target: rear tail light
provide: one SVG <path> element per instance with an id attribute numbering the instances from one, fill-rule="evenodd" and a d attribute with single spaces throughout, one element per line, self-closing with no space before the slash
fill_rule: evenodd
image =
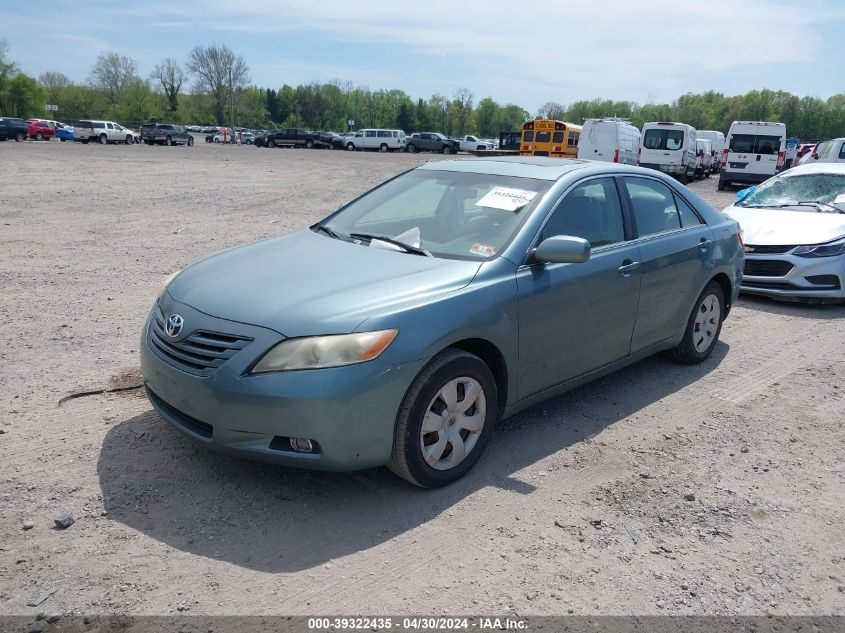
<path id="1" fill-rule="evenodd" d="M 642 148 L 640 147 L 637 152 L 637 160 L 636 162 L 638 166 L 640 163 L 641 152 Z"/>
<path id="2" fill-rule="evenodd" d="M 729 150 L 728 148 L 725 148 L 722 155 L 721 164 L 724 167 L 726 165 L 728 156 Z"/>
<path id="3" fill-rule="evenodd" d="M 561 148 L 561 146 L 555 146 L 554 148 L 554 152 L 559 153 L 562 151 Z"/>
<path id="4" fill-rule="evenodd" d="M 785 157 L 785 152 L 781 150 L 778 154 L 777 162 L 776 167 L 776 171 L 780 171 L 783 169 L 784 165 Z"/>
<path id="5" fill-rule="evenodd" d="M 619 151 L 617 148 L 614 153 L 613 162 L 614 163 L 618 163 L 619 161 Z"/>
<path id="6" fill-rule="evenodd" d="M 743 251 L 745 246 L 743 236 L 743 231 L 741 227 L 742 226 L 739 226 L 737 235 L 740 246 Z"/>
<path id="7" fill-rule="evenodd" d="M 523 149 L 524 151 L 528 151 L 529 149 L 529 145 L 523 145 Z"/>

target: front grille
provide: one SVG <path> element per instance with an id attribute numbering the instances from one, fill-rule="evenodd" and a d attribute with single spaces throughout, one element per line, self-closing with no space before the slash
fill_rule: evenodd
<path id="1" fill-rule="evenodd" d="M 785 276 L 794 267 L 792 263 L 780 260 L 750 259 L 746 259 L 744 265 L 744 275 L 750 276 L 779 277 Z"/>
<path id="2" fill-rule="evenodd" d="M 755 281 L 749 281 L 743 280 L 742 285 L 743 287 L 752 288 L 770 289 L 791 290 L 799 291 L 803 289 L 788 282 Z"/>
<path id="3" fill-rule="evenodd" d="M 170 339 L 165 332 L 165 319 L 163 313 L 159 307 L 155 313 L 149 335 L 150 346 L 160 358 L 185 371 L 199 375 L 206 375 L 223 364 L 254 339 L 250 338 L 201 330 L 194 331 L 190 336 L 177 342 Z"/>
<path id="4" fill-rule="evenodd" d="M 750 244 L 746 245 L 746 252 L 757 254 L 781 254 L 789 251 L 796 247 L 795 245 L 753 245 Z"/>

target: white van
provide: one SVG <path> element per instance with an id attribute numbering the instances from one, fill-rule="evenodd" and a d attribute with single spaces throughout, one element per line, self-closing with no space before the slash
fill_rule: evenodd
<path id="1" fill-rule="evenodd" d="M 761 183 L 782 170 L 784 166 L 785 156 L 786 128 L 783 123 L 748 121 L 734 121 L 730 127 L 726 141 L 726 146 L 723 150 L 722 167 L 717 189 L 722 190 L 730 183 L 755 184 Z"/>
<path id="2" fill-rule="evenodd" d="M 697 132 L 692 126 L 684 123 L 670 122 L 649 122 L 644 124 L 638 160 L 640 166 L 657 170 L 673 176 L 683 181 L 688 181 L 694 179 L 698 160 L 696 153 Z"/>
<path id="3" fill-rule="evenodd" d="M 698 130 L 698 139 L 706 139 L 710 140 L 712 147 L 712 154 L 713 158 L 711 167 L 712 173 L 718 173 L 720 169 L 722 156 L 725 145 L 725 136 L 721 131 L 711 130 Z"/>
<path id="4" fill-rule="evenodd" d="M 635 165 L 637 160 L 637 154 L 640 144 L 640 131 L 626 120 L 611 118 L 605 119 L 587 119 L 583 124 L 578 143 L 577 158 L 585 160 L 592 160 Z"/>
<path id="5" fill-rule="evenodd" d="M 714 159 L 711 140 L 704 138 L 698 138 L 696 141 L 696 151 L 698 158 L 696 178 L 700 178 L 709 177 L 711 173 Z"/>
<path id="6" fill-rule="evenodd" d="M 383 152 L 394 151 L 404 151 L 406 138 L 405 132 L 401 130 L 383 129 L 363 129 L 355 132 L 354 136 L 349 138 L 345 139 L 347 149 L 379 150 Z"/>
<path id="7" fill-rule="evenodd" d="M 816 161 L 826 163 L 845 163 L 845 138 L 837 138 L 819 144 L 811 155 L 811 159 L 807 161 L 812 163 Z"/>

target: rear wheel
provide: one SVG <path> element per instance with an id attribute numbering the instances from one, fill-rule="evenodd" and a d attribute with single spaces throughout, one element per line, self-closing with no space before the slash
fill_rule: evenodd
<path id="1" fill-rule="evenodd" d="M 44 138 L 43 134 L 39 132 L 39 133 L 36 134 L 35 139 L 35 140 L 40 141 L 44 140 Z"/>
<path id="2" fill-rule="evenodd" d="M 311 149 L 314 147 L 314 143 L 313 140 L 309 139 L 308 139 L 305 144 L 306 148 Z"/>
<path id="3" fill-rule="evenodd" d="M 269 148 L 273 148 L 276 146 L 275 139 L 272 138 L 267 141 L 267 145 Z"/>
<path id="4" fill-rule="evenodd" d="M 720 191 L 724 191 L 726 188 L 726 182 L 720 178 L 717 185 L 717 189 Z"/>
<path id="5" fill-rule="evenodd" d="M 684 335 L 679 345 L 670 351 L 670 355 L 677 361 L 688 364 L 695 364 L 703 362 L 710 356 L 718 340 L 725 312 L 725 300 L 722 288 L 717 282 L 711 281 L 706 286 L 697 300 L 688 321 Z"/>
<path id="6" fill-rule="evenodd" d="M 167 136 L 165 140 L 165 145 L 170 146 L 172 146 L 173 143 L 172 138 L 171 136 Z"/>
<path id="7" fill-rule="evenodd" d="M 407 145 L 406 150 L 409 153 L 416 153 L 417 149 L 416 145 L 412 143 Z"/>
<path id="8" fill-rule="evenodd" d="M 189 136 L 188 139 L 187 144 L 188 146 L 192 146 L 194 145 L 194 141 L 193 136 Z"/>
<path id="9" fill-rule="evenodd" d="M 387 144 L 383 143 L 382 143 L 379 148 L 379 151 L 385 153 L 389 151 Z"/>
<path id="10" fill-rule="evenodd" d="M 15 134 L 15 141 L 17 142 L 21 142 L 25 140 L 25 136 L 23 132 L 19 131 Z"/>
<path id="11" fill-rule="evenodd" d="M 98 139 L 100 144 L 107 144 L 108 140 L 106 134 L 101 134 Z"/>
<path id="12" fill-rule="evenodd" d="M 394 473 L 416 485 L 428 488 L 441 487 L 458 479 L 471 469 L 483 453 L 498 417 L 498 407 L 496 383 L 490 368 L 478 357 L 458 349 L 449 349 L 437 356 L 423 369 L 406 394 L 397 417 L 391 461 L 389 467 Z"/>

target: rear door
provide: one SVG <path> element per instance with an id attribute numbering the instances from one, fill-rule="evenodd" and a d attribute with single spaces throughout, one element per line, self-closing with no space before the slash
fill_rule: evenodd
<path id="1" fill-rule="evenodd" d="M 591 258 L 585 263 L 561 264 L 538 263 L 522 265 L 516 273 L 519 302 L 519 343 L 518 396 L 523 398 L 628 356 L 636 317 L 640 288 L 639 253 L 637 244 L 625 238 L 631 234 L 626 226 L 616 180 L 608 175 L 582 180 L 566 193 L 549 216 L 535 243 L 559 234 L 581 237 L 591 242 Z"/>
<path id="2" fill-rule="evenodd" d="M 712 231 L 679 194 L 662 181 L 645 176 L 623 176 L 623 192 L 633 217 L 640 257 L 641 288 L 638 313 L 631 344 L 631 352 L 634 353 L 675 336 L 685 325 L 694 301 L 705 284 L 715 263 Z"/>
<path id="3" fill-rule="evenodd" d="M 643 134 L 642 143 L 642 149 L 640 155 L 640 163 L 646 165 L 675 165 L 679 166 L 683 164 L 683 158 L 685 150 L 685 137 L 684 130 L 667 126 L 648 128 Z"/>
<path id="4" fill-rule="evenodd" d="M 725 170 L 731 174 L 742 174 L 752 176 L 772 176 L 776 174 L 777 170 L 778 157 L 783 137 L 775 134 L 760 134 L 752 132 L 750 133 L 736 133 L 731 135 L 729 141 L 727 163 Z"/>

